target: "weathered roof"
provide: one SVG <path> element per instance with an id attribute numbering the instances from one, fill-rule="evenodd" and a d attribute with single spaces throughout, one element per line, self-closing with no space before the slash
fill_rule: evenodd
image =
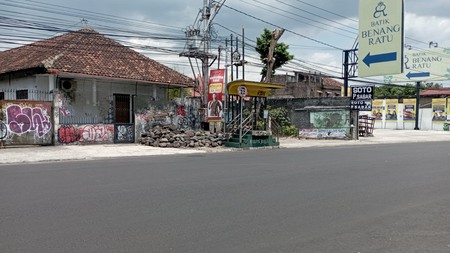
<path id="1" fill-rule="evenodd" d="M 339 87 L 343 86 L 343 83 L 340 82 L 334 79 L 330 78 L 323 78 L 323 81 L 324 85 L 329 86 Z"/>
<path id="2" fill-rule="evenodd" d="M 450 96 L 450 88 L 440 88 L 438 89 L 427 89 L 420 92 L 420 95 L 423 96 Z"/>
<path id="3" fill-rule="evenodd" d="M 194 81 L 190 78 L 127 47 L 111 39 L 106 37 L 91 29 L 82 29 L 75 32 L 70 32 L 63 35 L 40 41 L 27 45 L 0 52 L 0 74 L 29 69 L 40 68 L 46 69 L 48 73 L 66 73 L 111 78 L 115 78 L 162 84 L 183 85 L 192 85 Z"/>

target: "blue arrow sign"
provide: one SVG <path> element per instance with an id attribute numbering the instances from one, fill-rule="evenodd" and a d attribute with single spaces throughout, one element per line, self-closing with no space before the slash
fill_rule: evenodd
<path id="1" fill-rule="evenodd" d="M 370 55 L 370 51 L 363 60 L 364 64 L 365 63 L 369 68 L 371 64 L 376 63 L 386 62 L 395 61 L 397 60 L 397 53 L 395 52 L 380 54 L 374 55 Z"/>
<path id="2" fill-rule="evenodd" d="M 430 72 L 424 72 L 414 73 L 408 72 L 410 73 L 406 74 L 406 76 L 408 79 L 415 78 L 424 77 L 428 77 L 430 76 Z"/>

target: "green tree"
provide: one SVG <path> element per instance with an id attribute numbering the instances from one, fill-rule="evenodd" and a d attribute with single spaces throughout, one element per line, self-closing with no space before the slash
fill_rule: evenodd
<path id="1" fill-rule="evenodd" d="M 294 136 L 298 135 L 298 129 L 291 121 L 290 117 L 289 117 L 287 109 L 283 107 L 278 107 L 280 108 L 269 108 L 269 114 L 271 115 L 272 119 L 276 121 L 281 127 L 281 129 L 282 135 L 287 136 Z"/>
<path id="2" fill-rule="evenodd" d="M 260 59 L 264 66 L 261 72 L 262 77 L 261 81 L 265 79 L 267 75 L 268 60 L 268 56 L 270 44 L 272 39 L 272 33 L 269 29 L 265 28 L 263 33 L 257 39 L 256 47 L 256 51 L 260 54 Z M 283 43 L 276 43 L 274 50 L 274 56 L 273 54 L 274 60 L 273 69 L 271 75 L 273 75 L 276 69 L 282 66 L 295 57 L 288 52 L 289 46 Z"/>
<path id="3" fill-rule="evenodd" d="M 416 92 L 416 85 L 414 84 L 406 84 L 406 85 L 402 87 L 396 86 L 390 86 L 388 85 L 375 87 L 374 96 L 376 98 L 390 98 L 411 97 L 415 96 Z M 442 88 L 442 84 L 432 83 L 423 83 L 420 85 L 420 89 L 423 90 L 431 88 Z"/>

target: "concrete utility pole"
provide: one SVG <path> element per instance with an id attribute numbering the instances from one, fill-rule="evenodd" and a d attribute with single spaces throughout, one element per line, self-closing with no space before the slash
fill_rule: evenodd
<path id="1" fill-rule="evenodd" d="M 268 56 L 267 57 L 268 61 L 266 77 L 265 83 L 270 83 L 272 79 L 272 75 L 273 67 L 275 60 L 273 56 L 274 54 L 275 47 L 278 41 L 284 33 L 285 29 L 276 29 L 272 32 L 272 36 L 269 48 Z"/>
<path id="2" fill-rule="evenodd" d="M 203 90 L 201 96 L 203 106 L 206 106 L 207 102 L 208 92 L 209 68 L 212 63 L 209 63 L 211 59 L 215 60 L 218 56 L 211 53 L 210 42 L 211 38 L 210 31 L 212 21 L 219 11 L 223 4 L 226 0 L 217 1 L 203 0 L 203 8 L 199 12 L 195 21 L 194 25 L 186 28 L 185 32 L 187 39 L 186 45 L 184 51 L 179 56 L 198 59 L 202 61 L 202 69 L 200 74 L 202 75 Z M 194 69 L 192 65 L 190 69 Z"/>

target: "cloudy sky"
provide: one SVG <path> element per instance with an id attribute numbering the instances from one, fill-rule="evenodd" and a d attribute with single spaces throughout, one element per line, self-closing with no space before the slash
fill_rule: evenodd
<path id="1" fill-rule="evenodd" d="M 65 31 L 77 30 L 86 27 L 90 27 L 115 39 L 146 55 L 190 76 L 192 71 L 186 58 L 181 58 L 177 55 L 183 51 L 186 42 L 184 32 L 187 27 L 194 25 L 198 14 L 203 5 L 204 0 L 127 0 L 0 0 L 0 50 L 5 50 L 38 40 L 61 34 Z M 229 39 L 231 34 L 240 34 L 243 27 L 245 32 L 245 49 L 246 59 L 249 63 L 246 72 L 246 77 L 258 81 L 260 68 L 258 56 L 253 48 L 256 44 L 256 39 L 266 27 L 271 30 L 280 27 L 287 29 L 279 41 L 289 45 L 289 52 L 295 56 L 295 60 L 276 73 L 289 73 L 295 70 L 321 72 L 328 75 L 341 76 L 343 49 L 351 49 L 357 37 L 358 31 L 358 0 L 226 0 L 213 21 L 213 35 L 212 52 L 217 53 L 219 45 L 225 49 L 225 39 Z M 428 48 L 430 41 L 437 42 L 440 47 L 450 47 L 450 3 L 446 0 L 405 0 L 405 44 L 415 48 Z M 222 52 L 221 64 L 223 68 L 225 58 Z M 194 70 L 198 69 L 194 61 Z M 217 61 L 212 67 L 217 67 Z"/>

